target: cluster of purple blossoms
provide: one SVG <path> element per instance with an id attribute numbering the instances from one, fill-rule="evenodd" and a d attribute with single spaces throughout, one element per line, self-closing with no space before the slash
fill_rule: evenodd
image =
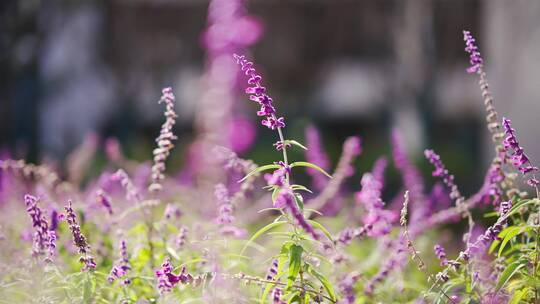
<path id="1" fill-rule="evenodd" d="M 275 116 L 276 111 L 272 103 L 272 98 L 266 94 L 266 88 L 261 85 L 262 78 L 253 67 L 253 62 L 248 61 L 243 55 L 233 54 L 234 57 L 246 76 L 249 76 L 248 83 L 250 87 L 246 88 L 245 92 L 250 95 L 250 100 L 256 102 L 260 105 L 260 109 L 257 113 L 257 115 L 265 118 L 262 122 L 262 124 L 272 130 L 283 128 L 285 124 L 283 116 L 278 118 Z"/>
<path id="2" fill-rule="evenodd" d="M 469 261 L 472 253 L 488 246 L 491 242 L 496 240 L 500 240 L 499 234 L 504 228 L 507 223 L 508 218 L 507 216 L 510 211 L 512 207 L 511 201 L 505 201 L 500 204 L 499 213 L 499 217 L 495 223 L 491 226 L 487 228 L 483 234 L 479 235 L 474 243 L 468 245 L 466 249 L 460 253 L 460 257 L 465 261 Z"/>
<path id="3" fill-rule="evenodd" d="M 113 267 L 108 277 L 109 283 L 113 283 L 117 279 L 125 278 L 122 282 L 123 285 L 127 285 L 131 284 L 131 280 L 126 277 L 128 272 L 131 268 L 127 251 L 127 248 L 125 240 L 121 240 L 120 245 L 120 258 L 117 262 Z"/>
<path id="4" fill-rule="evenodd" d="M 178 117 L 174 110 L 175 97 L 170 87 L 162 89 L 162 95 L 158 103 L 166 103 L 166 110 L 164 114 L 166 119 L 161 128 L 160 134 L 156 139 L 158 147 L 153 151 L 154 159 L 154 164 L 152 167 L 152 182 L 147 190 L 152 191 L 158 191 L 162 190 L 161 181 L 165 178 L 164 174 L 165 168 L 165 162 L 174 146 L 172 142 L 178 138 L 173 134 L 172 129 L 175 123 L 175 119 Z"/>
<path id="5" fill-rule="evenodd" d="M 118 169 L 111 177 L 112 180 L 120 182 L 120 183 L 125 190 L 126 192 L 126 199 L 137 203 L 141 201 L 142 199 L 140 194 L 137 188 L 133 183 L 127 174 L 123 169 Z"/>
<path id="6" fill-rule="evenodd" d="M 278 268 L 278 260 L 276 259 L 274 259 L 270 267 L 267 272 L 266 280 L 270 281 L 274 281 L 276 279 Z"/>
<path id="7" fill-rule="evenodd" d="M 166 207 L 164 211 L 164 217 L 168 220 L 175 219 L 179 219 L 183 214 L 181 210 L 176 204 L 170 203 L 166 205 Z"/>
<path id="8" fill-rule="evenodd" d="M 523 174 L 533 173 L 538 171 L 538 167 L 532 166 L 530 160 L 526 154 L 524 153 L 524 149 L 520 146 L 516 136 L 515 131 L 511 126 L 511 122 L 508 118 L 503 118 L 503 123 L 502 123 L 506 136 L 503 142 L 504 147 L 507 153 L 509 153 L 514 166 Z M 528 180 L 528 184 L 534 187 L 538 186 L 539 182 L 534 176 Z"/>
<path id="9" fill-rule="evenodd" d="M 280 288 L 276 286 L 276 287 L 273 288 L 271 296 L 272 298 L 273 304 L 285 304 L 286 302 L 281 299 L 282 295 L 282 291 L 281 288 Z"/>
<path id="10" fill-rule="evenodd" d="M 278 208 L 288 208 L 299 226 L 301 227 L 308 233 L 316 240 L 319 240 L 319 235 L 315 230 L 311 224 L 307 221 L 302 212 L 298 206 L 295 200 L 294 195 L 298 196 L 301 194 L 295 194 L 290 187 L 285 188 L 281 188 L 280 192 L 276 198 L 275 207 Z"/>
<path id="11" fill-rule="evenodd" d="M 322 146 L 320 135 L 316 128 L 310 125 L 306 130 L 306 142 L 308 149 L 305 153 L 307 161 L 317 165 L 323 169 L 327 171 L 330 167 L 330 162 L 326 154 L 323 149 L 323 144 Z M 317 170 L 309 168 L 306 172 L 312 177 L 313 185 L 315 190 L 322 190 L 329 181 L 323 176 Z"/>
<path id="12" fill-rule="evenodd" d="M 51 263 L 53 254 L 56 247 L 56 235 L 54 230 L 50 230 L 46 219 L 38 205 L 39 199 L 31 195 L 26 194 L 24 198 L 27 209 L 26 210 L 31 218 L 33 226 L 35 230 L 33 238 L 33 245 L 32 256 L 37 257 L 42 255 L 46 255 L 46 261 Z"/>
<path id="13" fill-rule="evenodd" d="M 353 272 L 348 274 L 339 282 L 338 286 L 340 290 L 343 295 L 343 298 L 337 303 L 342 304 L 354 304 L 356 299 L 356 294 L 354 290 L 354 286 L 356 283 L 360 278 L 360 274 L 357 272 Z"/>
<path id="14" fill-rule="evenodd" d="M 229 191 L 224 184 L 220 183 L 215 186 L 214 194 L 217 200 L 219 207 L 219 213 L 215 221 L 220 225 L 230 225 L 234 221 L 234 217 L 232 214 L 233 210 L 233 206 L 231 203 L 231 199 L 229 195 Z"/>
<path id="15" fill-rule="evenodd" d="M 182 248 L 185 244 L 186 243 L 189 231 L 189 230 L 186 226 L 182 226 L 175 240 L 176 245 L 178 248 Z"/>
<path id="16" fill-rule="evenodd" d="M 464 197 L 461 194 L 457 186 L 454 181 L 454 176 L 450 174 L 448 170 L 445 167 L 441 160 L 440 156 L 436 154 L 433 150 L 425 150 L 424 154 L 427 159 L 435 168 L 432 174 L 433 176 L 442 178 L 444 183 L 450 190 L 450 198 L 456 200 L 456 204 L 459 208 L 464 201 Z"/>
<path id="17" fill-rule="evenodd" d="M 109 215 L 112 215 L 113 213 L 112 205 L 111 204 L 111 200 L 109 196 L 101 189 L 98 189 L 96 193 L 96 199 L 98 204 L 104 207 L 107 211 Z"/>
<path id="18" fill-rule="evenodd" d="M 424 183 L 420 172 L 411 162 L 403 146 L 403 139 L 401 135 L 397 130 L 393 130 L 391 135 L 392 151 L 392 155 L 395 166 L 400 172 L 405 190 L 406 188 L 410 193 L 410 197 L 411 203 L 418 207 L 414 207 L 410 218 L 414 221 L 430 211 L 429 210 L 425 210 Z M 398 202 L 401 202 L 401 195 L 397 195 Z"/>
<path id="19" fill-rule="evenodd" d="M 173 270 L 169 260 L 165 260 L 161 266 L 161 268 L 155 271 L 155 275 L 158 281 L 158 285 L 157 286 L 160 293 L 163 294 L 171 291 L 173 287 L 180 283 L 185 284 L 189 283 L 193 281 L 193 277 L 187 270 L 185 266 L 183 266 L 179 275 L 175 275 L 172 271 Z"/>
<path id="20" fill-rule="evenodd" d="M 286 177 L 287 175 L 291 173 L 291 168 L 290 166 L 285 164 L 282 160 L 276 163 L 280 166 L 280 168 L 276 170 L 271 174 L 265 174 L 264 177 L 266 181 L 269 186 L 274 186 L 281 187 L 285 185 Z M 280 207 L 276 206 L 274 207 L 281 208 L 285 205 L 281 205 Z"/>
<path id="21" fill-rule="evenodd" d="M 346 228 L 340 232 L 336 241 L 344 245 L 348 245 L 353 239 L 358 238 L 364 238 L 373 227 L 373 225 L 369 224 L 364 225 L 364 226 L 356 228 Z"/>
<path id="22" fill-rule="evenodd" d="M 385 204 L 381 198 L 382 183 L 378 180 L 370 173 L 365 173 L 361 180 L 361 190 L 356 195 L 356 200 L 365 207 L 367 214 L 362 218 L 364 225 L 369 225 L 373 228 L 367 231 L 369 236 L 380 236 L 388 234 L 392 228 L 392 224 L 397 218 L 397 214 L 393 211 L 384 209 Z"/>
<path id="23" fill-rule="evenodd" d="M 449 261 L 448 261 L 446 253 L 444 247 L 438 244 L 437 243 L 434 247 L 434 251 L 437 257 L 440 261 L 441 266 L 447 266 Z"/>
<path id="24" fill-rule="evenodd" d="M 73 239 L 74 244 L 78 249 L 78 253 L 81 254 L 79 261 L 84 264 L 82 271 L 93 270 L 96 268 L 96 264 L 93 258 L 90 254 L 90 247 L 85 237 L 82 233 L 79 225 L 77 221 L 75 212 L 72 207 L 72 202 L 68 200 L 68 204 L 69 205 L 65 206 L 66 216 L 66 220 L 68 223 Z"/>
<path id="25" fill-rule="evenodd" d="M 483 60 L 474 39 L 469 31 L 463 31 L 464 39 L 466 46 L 465 51 L 469 53 L 470 55 L 470 67 L 466 69 L 468 73 L 476 73 L 481 70 L 481 69 L 483 65 Z"/>

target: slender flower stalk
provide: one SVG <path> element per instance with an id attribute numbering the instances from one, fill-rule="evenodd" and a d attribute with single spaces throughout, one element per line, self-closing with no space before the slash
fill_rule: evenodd
<path id="1" fill-rule="evenodd" d="M 165 162 L 174 146 L 173 141 L 177 139 L 172 130 L 175 123 L 175 119 L 178 117 L 174 109 L 175 97 L 170 87 L 162 89 L 162 95 L 158 103 L 165 103 L 166 109 L 164 115 L 166 119 L 161 128 L 160 134 L 156 139 L 157 145 L 158 147 L 153 151 L 154 159 L 154 164 L 152 167 L 152 181 L 148 189 L 151 192 L 156 192 L 162 189 L 161 183 L 165 177 L 164 172 L 166 167 Z"/>
<path id="2" fill-rule="evenodd" d="M 436 154 L 433 150 L 425 150 L 425 155 L 428 160 L 435 168 L 432 174 L 434 176 L 442 178 L 443 182 L 450 190 L 450 198 L 454 200 L 457 208 L 461 212 L 463 216 L 467 217 L 468 221 L 468 232 L 465 238 L 467 244 L 469 242 L 474 224 L 474 222 L 471 213 L 470 213 L 468 204 L 465 203 L 465 198 L 463 197 L 454 181 L 454 176 L 450 174 L 442 162 L 440 156 Z"/>
<path id="3" fill-rule="evenodd" d="M 94 270 L 96 268 L 96 264 L 91 254 L 90 247 L 85 237 L 82 233 L 79 225 L 77 219 L 75 212 L 72 207 L 72 203 L 70 199 L 67 206 L 65 206 L 66 216 L 66 220 L 68 223 L 73 239 L 74 244 L 78 249 L 78 251 L 81 256 L 79 260 L 84 266 L 82 269 L 82 271 Z"/>
<path id="4" fill-rule="evenodd" d="M 123 169 L 118 169 L 111 177 L 114 181 L 119 181 L 123 188 L 125 189 L 126 193 L 126 199 L 128 200 L 136 203 L 140 203 L 142 199 L 141 195 L 139 191 L 135 185 L 133 183 L 127 174 Z"/>

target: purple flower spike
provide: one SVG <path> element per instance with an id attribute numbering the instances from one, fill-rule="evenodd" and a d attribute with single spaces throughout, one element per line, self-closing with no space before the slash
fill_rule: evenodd
<path id="1" fill-rule="evenodd" d="M 81 254 L 79 261 L 84 264 L 82 271 L 93 270 L 96 268 L 96 264 L 93 258 L 90 254 L 90 247 L 85 237 L 82 233 L 79 225 L 77 222 L 76 214 L 72 207 L 72 202 L 68 200 L 68 204 L 69 205 L 65 206 L 66 216 L 66 221 L 67 221 L 72 234 L 74 244 L 78 249 L 79 254 Z"/>
<path id="2" fill-rule="evenodd" d="M 246 94 L 250 94 L 250 100 L 258 103 L 261 107 L 257 114 L 259 116 L 263 116 L 266 118 L 262 120 L 262 124 L 272 130 L 279 129 L 285 127 L 285 122 L 283 117 L 276 117 L 276 111 L 272 104 L 272 99 L 266 93 L 266 88 L 261 85 L 262 78 L 253 67 L 253 62 L 248 61 L 244 56 L 234 54 L 237 64 L 241 65 L 241 69 L 247 77 L 249 75 L 248 84 L 252 86 L 245 89 Z"/>
<path id="3" fill-rule="evenodd" d="M 425 150 L 424 154 L 428 160 L 435 168 L 432 174 L 433 176 L 442 178 L 445 185 L 451 190 L 450 197 L 455 200 L 458 200 L 458 202 L 462 202 L 463 198 L 456 185 L 454 181 L 454 176 L 450 174 L 448 170 L 445 167 L 441 160 L 440 156 L 436 154 L 433 150 Z"/>
<path id="4" fill-rule="evenodd" d="M 51 262 L 54 254 L 54 250 L 56 247 L 56 235 L 54 231 L 49 229 L 48 223 L 42 211 L 38 205 L 39 199 L 30 195 L 25 195 L 24 199 L 27 207 L 27 212 L 31 218 L 34 231 L 32 256 L 37 257 L 42 255 L 46 255 L 45 261 Z"/>
<path id="5" fill-rule="evenodd" d="M 300 195 L 295 193 L 289 188 L 283 188 L 276 199 L 275 207 L 280 208 L 287 207 L 298 224 L 301 227 L 308 233 L 316 240 L 319 240 L 319 235 L 315 230 L 312 225 L 308 223 L 301 211 L 295 202 L 294 195 Z"/>
<path id="6" fill-rule="evenodd" d="M 155 275 L 158 281 L 158 289 L 161 294 L 163 294 L 171 291 L 173 287 L 179 283 L 186 284 L 193 281 L 193 276 L 187 272 L 186 266 L 183 267 L 179 275 L 175 275 L 172 271 L 173 269 L 171 265 L 169 260 L 165 260 L 160 269 L 155 271 Z"/>
<path id="7" fill-rule="evenodd" d="M 523 147 L 520 146 L 516 136 L 515 131 L 511 126 L 511 122 L 508 118 L 503 118 L 503 123 L 502 123 L 506 136 L 503 143 L 506 153 L 510 154 L 510 158 L 515 168 L 519 170 L 523 175 L 534 172 L 538 171 L 538 167 L 532 166 L 529 157 L 525 153 Z M 526 182 L 533 187 L 539 184 L 538 180 L 534 177 L 533 177 Z"/>
<path id="8" fill-rule="evenodd" d="M 480 71 L 483 66 L 483 60 L 479 51 L 478 52 L 478 48 L 475 43 L 475 39 L 472 36 L 469 31 L 463 31 L 464 39 L 466 46 L 465 51 L 469 53 L 470 55 L 470 67 L 466 69 L 468 73 L 476 73 Z"/>
<path id="9" fill-rule="evenodd" d="M 448 265 L 448 261 L 445 250 L 441 245 L 437 244 L 434 246 L 434 250 L 437 257 L 440 260 L 441 266 L 445 266 Z"/>

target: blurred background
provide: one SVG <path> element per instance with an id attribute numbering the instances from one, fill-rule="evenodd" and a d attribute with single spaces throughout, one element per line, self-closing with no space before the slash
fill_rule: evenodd
<path id="1" fill-rule="evenodd" d="M 522 144 L 534 160 L 540 160 L 540 143 L 537 139 L 540 78 L 536 75 L 540 62 L 540 1 L 532 0 L 407 0 L 248 0 L 243 8 L 234 8 L 233 19 L 248 16 L 244 23 L 231 24 L 230 20 L 212 16 L 208 0 L 113 0 L 76 1 L 2 0 L 0 5 L 0 146 L 2 157 L 23 158 L 37 162 L 47 159 L 61 160 L 82 143 L 102 143 L 108 138 L 117 138 L 128 156 L 139 161 L 149 159 L 163 119 L 163 106 L 157 104 L 163 87 L 171 85 L 176 95 L 179 118 L 174 132 L 180 136 L 170 162 L 175 169 L 190 166 L 189 147 L 204 133 L 216 133 L 207 138 L 220 139 L 220 115 L 228 115 L 229 133 L 218 143 L 231 146 L 241 155 L 263 163 L 275 160 L 277 155 L 269 151 L 276 135 L 260 125 L 255 108 L 242 92 L 246 78 L 239 76 L 228 96 L 226 113 L 220 113 L 222 99 L 215 92 L 227 75 L 213 73 L 221 55 L 233 50 L 243 52 L 254 59 L 280 114 L 286 117 L 288 137 L 304 141 L 304 129 L 312 124 L 320 130 L 323 142 L 334 164 L 341 153 L 341 143 L 349 135 L 362 135 L 364 151 L 358 163 L 360 171 L 370 168 L 375 157 L 390 151 L 390 132 L 397 128 L 403 135 L 409 153 L 427 172 L 429 167 L 422 157 L 423 149 L 432 148 L 439 152 L 465 193 L 471 193 L 481 184 L 484 171 L 492 156 L 492 147 L 484 122 L 484 108 L 475 76 L 467 74 L 468 57 L 464 50 L 462 30 L 467 29 L 473 33 L 485 58 L 486 70 L 499 114 L 512 119 Z M 238 34 L 246 38 L 225 51 L 216 42 Z M 223 7 L 215 6 L 215 11 L 231 8 L 225 0 Z"/>

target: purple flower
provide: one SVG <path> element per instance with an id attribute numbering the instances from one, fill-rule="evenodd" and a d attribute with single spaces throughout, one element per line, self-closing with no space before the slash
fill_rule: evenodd
<path id="1" fill-rule="evenodd" d="M 445 250 L 441 245 L 437 244 L 434 246 L 434 250 L 437 257 L 440 261 L 441 266 L 445 266 L 448 265 L 448 261 Z"/>
<path id="2" fill-rule="evenodd" d="M 126 277 L 129 270 L 131 269 L 127 252 L 127 248 L 125 240 L 121 240 L 120 245 L 120 258 L 115 264 L 111 270 L 110 275 L 109 273 L 108 279 L 109 283 L 113 283 L 117 279 L 124 278 L 123 283 L 125 285 L 129 285 L 132 281 Z"/>
<path id="3" fill-rule="evenodd" d="M 266 280 L 270 281 L 274 281 L 276 279 L 278 268 L 278 260 L 276 259 L 275 258 L 272 262 L 272 264 L 268 270 L 267 273 Z"/>
<path id="4" fill-rule="evenodd" d="M 130 201 L 133 201 L 137 203 L 141 201 L 142 199 L 140 194 L 138 190 L 129 177 L 125 171 L 121 169 L 118 169 L 112 176 L 111 174 L 111 179 L 115 181 L 119 181 L 123 188 L 125 189 L 126 193 L 126 199 Z"/>
<path id="5" fill-rule="evenodd" d="M 216 185 L 214 193 L 219 207 L 219 213 L 215 221 L 220 225 L 226 225 L 230 224 L 234 221 L 234 217 L 232 214 L 233 210 L 233 206 L 231 203 L 231 199 L 228 191 L 225 185 L 220 183 Z"/>
<path id="6" fill-rule="evenodd" d="M 98 203 L 106 209 L 109 214 L 110 215 L 114 214 L 113 213 L 110 196 L 109 198 L 103 190 L 99 189 L 96 193 L 96 199 Z"/>
<path id="7" fill-rule="evenodd" d="M 294 198 L 295 195 L 299 197 L 299 194 L 295 193 L 289 188 L 282 188 L 276 199 L 276 203 L 275 204 L 276 208 L 281 208 L 285 207 L 289 209 L 293 217 L 296 221 L 300 227 L 301 227 L 308 233 L 316 240 L 319 240 L 319 235 L 312 226 L 305 218 L 298 206 Z"/>
<path id="8" fill-rule="evenodd" d="M 435 168 L 432 174 L 433 176 L 442 178 L 444 183 L 451 191 L 450 195 L 451 199 L 458 200 L 458 202 L 462 202 L 464 199 L 454 181 L 454 176 L 450 174 L 448 170 L 445 167 L 441 160 L 440 156 L 436 154 L 433 150 L 425 150 L 424 154 L 428 160 Z"/>
<path id="9" fill-rule="evenodd" d="M 182 248 L 185 244 L 186 243 L 189 231 L 188 227 L 182 226 L 180 229 L 179 233 L 176 238 L 175 241 L 176 245 L 178 248 Z"/>
<path id="10" fill-rule="evenodd" d="M 244 56 L 234 54 L 237 64 L 241 65 L 241 70 L 246 74 L 244 75 L 249 76 L 248 83 L 251 87 L 246 88 L 245 92 L 250 95 L 250 99 L 260 105 L 260 109 L 257 113 L 258 116 L 263 116 L 266 118 L 262 120 L 262 124 L 272 130 L 283 128 L 285 124 L 283 117 L 276 117 L 276 111 L 272 103 L 272 98 L 266 94 L 266 88 L 261 85 L 262 78 L 253 67 L 253 62 L 248 61 Z"/>
<path id="11" fill-rule="evenodd" d="M 169 260 L 165 260 L 161 266 L 161 268 L 155 271 L 155 275 L 158 281 L 158 289 L 161 294 L 172 291 L 170 290 L 179 283 L 186 284 L 193 281 L 193 276 L 187 272 L 186 266 L 183 266 L 179 275 L 175 275 L 172 271 L 172 267 Z"/>
<path id="12" fill-rule="evenodd" d="M 284 304 L 287 303 L 281 300 L 282 292 L 281 288 L 277 287 L 274 287 L 272 291 L 272 295 L 273 304 Z"/>
<path id="13" fill-rule="evenodd" d="M 365 173 L 361 180 L 361 191 L 358 192 L 356 196 L 357 202 L 361 203 L 367 212 L 367 214 L 363 216 L 362 220 L 365 225 L 370 225 L 373 227 L 368 232 L 368 236 L 381 236 L 390 233 L 392 228 L 392 224 L 397 218 L 397 214 L 393 211 L 383 209 L 385 205 L 381 198 L 381 194 L 382 184 L 377 180 L 374 177 L 371 173 Z"/>
<path id="14" fill-rule="evenodd" d="M 513 163 L 514 167 L 520 171 L 524 175 L 529 173 L 533 173 L 539 170 L 537 167 L 532 166 L 529 157 L 525 154 L 524 149 L 520 146 L 516 136 L 515 131 L 511 126 L 511 122 L 508 118 L 503 118 L 503 123 L 502 123 L 505 133 L 506 137 L 503 142 L 504 147 L 506 152 L 511 156 L 510 158 Z M 532 186 L 537 186 L 540 182 L 534 177 L 530 178 L 527 183 Z"/>
<path id="15" fill-rule="evenodd" d="M 354 272 L 347 274 L 338 284 L 338 286 L 340 290 L 343 295 L 343 298 L 337 303 L 342 304 L 354 304 L 356 299 L 356 294 L 354 290 L 354 286 L 356 283 L 360 278 L 360 274 L 356 272 Z"/>
<path id="16" fill-rule="evenodd" d="M 70 199 L 67 206 L 65 206 L 66 216 L 66 220 L 68 223 L 73 239 L 74 244 L 78 249 L 78 253 L 81 254 L 79 261 L 84 264 L 82 271 L 93 270 L 96 268 L 96 264 L 93 258 L 90 254 L 90 247 L 85 237 L 82 233 L 76 217 L 75 212 L 72 207 L 72 203 Z"/>
<path id="17" fill-rule="evenodd" d="M 37 257 L 45 254 L 47 249 L 49 249 L 49 225 L 43 214 L 41 210 L 38 206 L 39 199 L 31 195 L 28 194 L 24 196 L 24 201 L 26 204 L 26 211 L 32 220 L 32 227 L 34 227 L 34 235 L 33 239 L 34 245 L 32 251 L 32 256 Z"/>
<path id="18" fill-rule="evenodd" d="M 479 51 L 478 52 L 478 48 L 475 43 L 475 39 L 472 36 L 469 31 L 463 31 L 464 39 L 466 46 L 465 51 L 470 54 L 470 67 L 466 69 L 468 73 L 476 73 L 480 71 L 482 69 L 483 65 L 483 60 Z"/>
<path id="19" fill-rule="evenodd" d="M 319 133 L 315 127 L 309 126 L 306 130 L 305 134 L 308 150 L 305 151 L 306 158 L 308 162 L 315 164 L 327 171 L 329 170 L 330 166 L 330 162 L 327 155 L 324 150 Z M 309 168 L 306 172 L 313 178 L 313 185 L 316 190 L 321 190 L 328 182 L 327 178 L 321 175 L 317 170 Z"/>
<path id="20" fill-rule="evenodd" d="M 153 150 L 154 160 L 154 164 L 152 167 L 152 182 L 148 189 L 150 191 L 160 191 L 162 188 L 161 181 L 165 178 L 164 174 L 165 168 L 165 162 L 171 151 L 174 146 L 172 142 L 178 138 L 173 134 L 172 129 L 175 123 L 175 119 L 178 117 L 174 110 L 175 97 L 170 87 L 162 89 L 162 95 L 158 103 L 166 103 L 166 110 L 164 114 L 166 119 L 161 128 L 160 135 L 156 138 L 157 148 Z"/>
<path id="21" fill-rule="evenodd" d="M 368 232 L 374 227 L 370 224 L 366 224 L 366 225 L 356 228 L 346 228 L 342 231 L 340 232 L 336 241 L 344 245 L 348 245 L 353 239 L 358 238 L 362 238 L 368 234 Z"/>

